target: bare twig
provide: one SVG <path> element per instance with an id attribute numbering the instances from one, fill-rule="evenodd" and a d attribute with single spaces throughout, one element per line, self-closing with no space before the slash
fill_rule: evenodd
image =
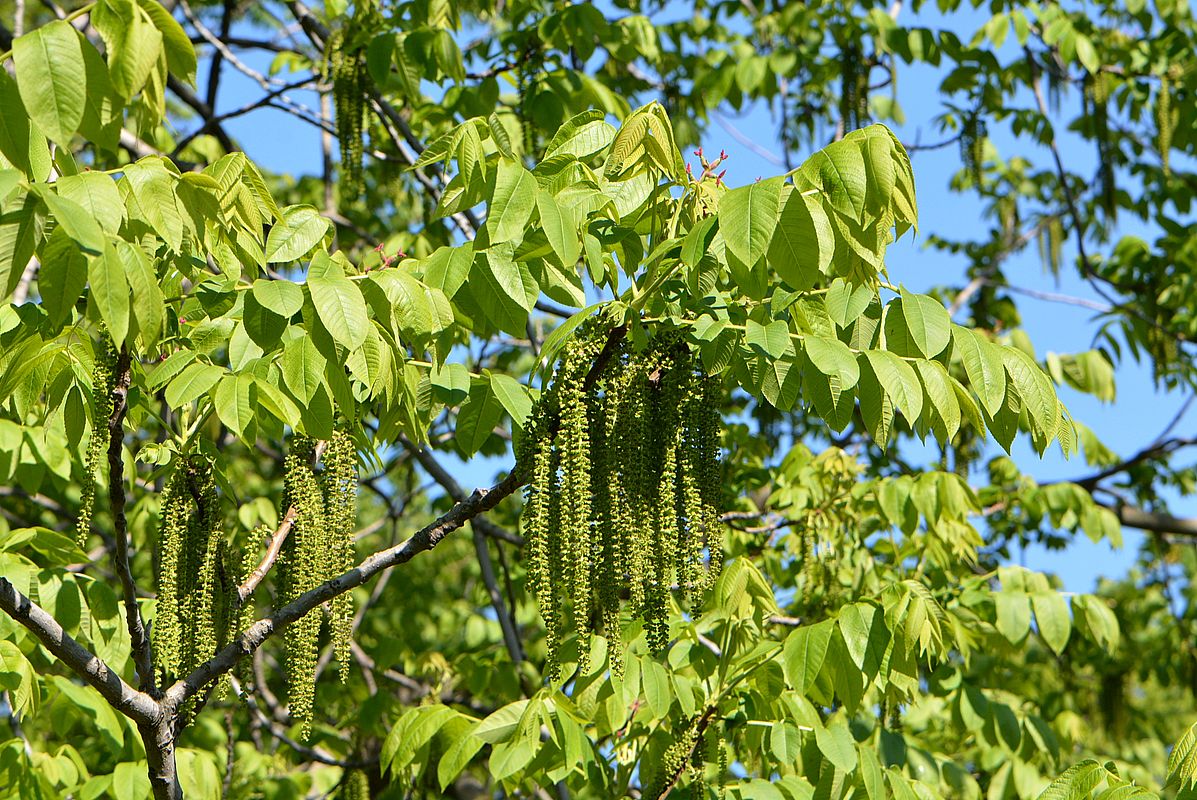
<path id="1" fill-rule="evenodd" d="M 292 528 L 298 517 L 298 510 L 293 506 L 288 508 L 270 540 L 263 558 L 242 584 L 238 588 L 239 604 L 243 604 L 250 598 L 257 587 L 273 567 Z M 316 443 L 313 454 L 313 463 L 318 463 L 327 447 L 327 442 L 322 440 Z"/>

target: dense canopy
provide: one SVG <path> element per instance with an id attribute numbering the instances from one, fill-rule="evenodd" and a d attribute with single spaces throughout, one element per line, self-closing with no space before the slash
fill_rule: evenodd
<path id="1" fill-rule="evenodd" d="M 1024 3 L 561 2 L 100 0 L 83 4 L 0 2 L 0 723 L 0 798 L 722 798 L 780 800 L 1185 798 L 1197 787 L 1197 660 L 1193 605 L 1197 523 L 1168 510 L 1197 480 L 1183 432 L 1195 385 L 1197 27 L 1185 2 Z M 1146 532 L 1130 570 L 1078 592 L 1019 554 L 1122 539 L 1124 528 Z M 1138 448 L 1118 453 L 1077 409 L 1116 401 L 1115 376 L 1146 373 L 1176 416 L 1115 404 Z M 1085 307 L 1089 347 L 1071 353 L 1026 331 L 1036 299 Z M 1039 455 L 1069 456 L 1073 480 L 1036 480 Z M 1085 292 L 1082 298 L 1032 287 L 1026 264 Z M 949 275 L 909 268 L 913 238 Z M 774 164 L 771 174 L 728 176 L 738 157 Z M 702 144 L 733 138 L 731 154 Z"/>

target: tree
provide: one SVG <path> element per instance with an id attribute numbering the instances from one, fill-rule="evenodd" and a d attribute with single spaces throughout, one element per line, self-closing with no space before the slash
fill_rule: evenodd
<path id="1" fill-rule="evenodd" d="M 11 737 L 0 743 L 0 797 L 694 797 L 781 798 L 1189 796 L 1196 768 L 1192 594 L 1194 522 L 1167 515 L 1166 488 L 1192 486 L 1193 469 L 1173 461 L 1193 441 L 1168 431 L 1133 455 L 1118 457 L 1064 408 L 1057 386 L 1112 400 L 1114 364 L 1142 358 L 1166 389 L 1192 388 L 1192 243 L 1194 27 L 1186 4 L 1099 3 L 1092 13 L 1023 3 L 1001 6 L 972 39 L 903 21 L 917 5 L 702 3 L 678 22 L 653 22 L 657 7 L 512 3 L 200 4 L 101 0 L 71 10 L 0 4 L 15 23 L 0 39 L 0 475 L 0 683 Z M 918 227 L 911 152 L 883 122 L 902 122 L 895 86 L 903 64 L 940 65 L 945 145 L 960 144 L 955 188 L 981 200 L 993 229 L 977 242 L 932 233 L 929 243 L 966 263 L 964 286 L 918 294 L 885 269 L 886 247 Z M 1040 359 L 1020 324 L 1009 260 L 1037 239 L 1053 272 L 1074 268 L 1104 298 L 1095 350 Z M 1065 594 L 1051 576 L 1009 563 L 1013 546 L 1076 536 L 1118 540 L 1122 525 L 1152 531 L 1136 572 L 1091 594 Z M 782 175 L 728 188 L 723 155 L 684 160 L 719 108 L 777 104 Z M 239 146 L 230 126 L 270 108 L 320 129 L 325 171 L 296 181 L 260 168 Z M 1083 456 L 1095 473 L 1075 482 L 1038 483 L 1008 456 L 1014 437 Z M 1097 149 L 1094 180 L 1072 172 L 1056 130 Z M 250 77 L 262 93 L 228 112 L 228 70 Z M 1113 238 L 1119 214 L 1140 217 L 1158 239 Z M 998 128 L 1047 160 L 1001 154 Z M 244 53 L 274 53 L 268 75 Z"/>

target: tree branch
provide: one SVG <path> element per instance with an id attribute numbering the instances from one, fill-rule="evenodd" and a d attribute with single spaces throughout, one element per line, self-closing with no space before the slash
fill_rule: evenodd
<path id="1" fill-rule="evenodd" d="M 111 395 L 112 411 L 108 421 L 109 444 L 108 449 L 109 483 L 108 491 L 114 530 L 113 566 L 121 584 L 126 621 L 140 690 L 154 695 L 156 691 L 151 643 L 137 601 L 137 587 L 131 571 L 129 539 L 125 509 L 127 501 L 124 483 L 123 438 L 123 424 L 128 407 L 127 398 L 131 377 L 131 357 L 127 347 L 122 345 L 115 368 L 115 378 Z"/>
<path id="2" fill-rule="evenodd" d="M 252 654 L 270 637 L 323 603 L 364 583 L 379 572 L 410 560 L 415 556 L 434 547 L 448 535 L 475 517 L 493 508 L 502 500 L 516 491 L 525 480 L 520 471 L 516 469 L 490 489 L 478 489 L 439 518 L 399 545 L 373 554 L 353 569 L 307 592 L 269 617 L 257 621 L 236 639 L 186 677 L 175 683 L 165 692 L 165 705 L 171 709 L 193 696 L 207 683 L 231 670 L 241 658 Z"/>
<path id="3" fill-rule="evenodd" d="M 129 686 L 109 665 L 70 636 L 51 615 L 15 588 L 7 578 L 0 577 L 0 609 L 26 628 L 53 654 L 85 682 L 97 690 L 111 706 L 140 724 L 152 724 L 160 718 L 162 710 L 154 698 Z"/>

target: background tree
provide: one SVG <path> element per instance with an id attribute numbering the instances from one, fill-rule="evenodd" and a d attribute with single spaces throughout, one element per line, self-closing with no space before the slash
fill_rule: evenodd
<path id="1" fill-rule="evenodd" d="M 963 36 L 960 4 L 676 4 L 201 3 L 106 0 L 81 6 L 0 2 L 0 475 L 0 680 L 10 737 L 0 744 L 0 797 L 723 796 L 749 798 L 1189 795 L 1194 770 L 1193 521 L 1168 515 L 1164 499 L 1193 485 L 1182 414 L 1139 450 L 1119 456 L 1057 400 L 1057 386 L 1112 401 L 1114 368 L 1144 362 L 1162 389 L 1189 397 L 1192 368 L 1194 26 L 1186 3 L 998 4 Z M 959 285 L 912 293 L 913 276 L 883 269 L 887 245 L 917 225 L 914 173 L 926 148 L 958 157 L 950 187 L 979 203 L 989 228 L 973 238 L 953 218 L 923 221 L 928 243 L 962 267 Z M 1093 350 L 1040 358 L 1022 326 L 1011 266 L 1036 241 L 1051 273 L 1073 272 L 1097 295 Z M 1010 560 L 1027 543 L 1118 539 L 1123 525 L 1151 533 L 1128 576 L 1081 595 Z M 776 158 L 784 174 L 728 189 L 726 155 L 683 157 L 733 111 L 765 108 L 778 120 L 776 142 L 744 144 Z M 278 119 L 319 129 L 322 173 L 297 177 L 260 168 L 272 153 L 242 153 L 234 128 Z M 904 130 L 899 76 L 936 68 L 939 141 L 904 145 L 877 120 Z M 1082 455 L 1092 472 L 1078 481 L 1038 483 L 1007 455 L 1015 439 Z"/>

